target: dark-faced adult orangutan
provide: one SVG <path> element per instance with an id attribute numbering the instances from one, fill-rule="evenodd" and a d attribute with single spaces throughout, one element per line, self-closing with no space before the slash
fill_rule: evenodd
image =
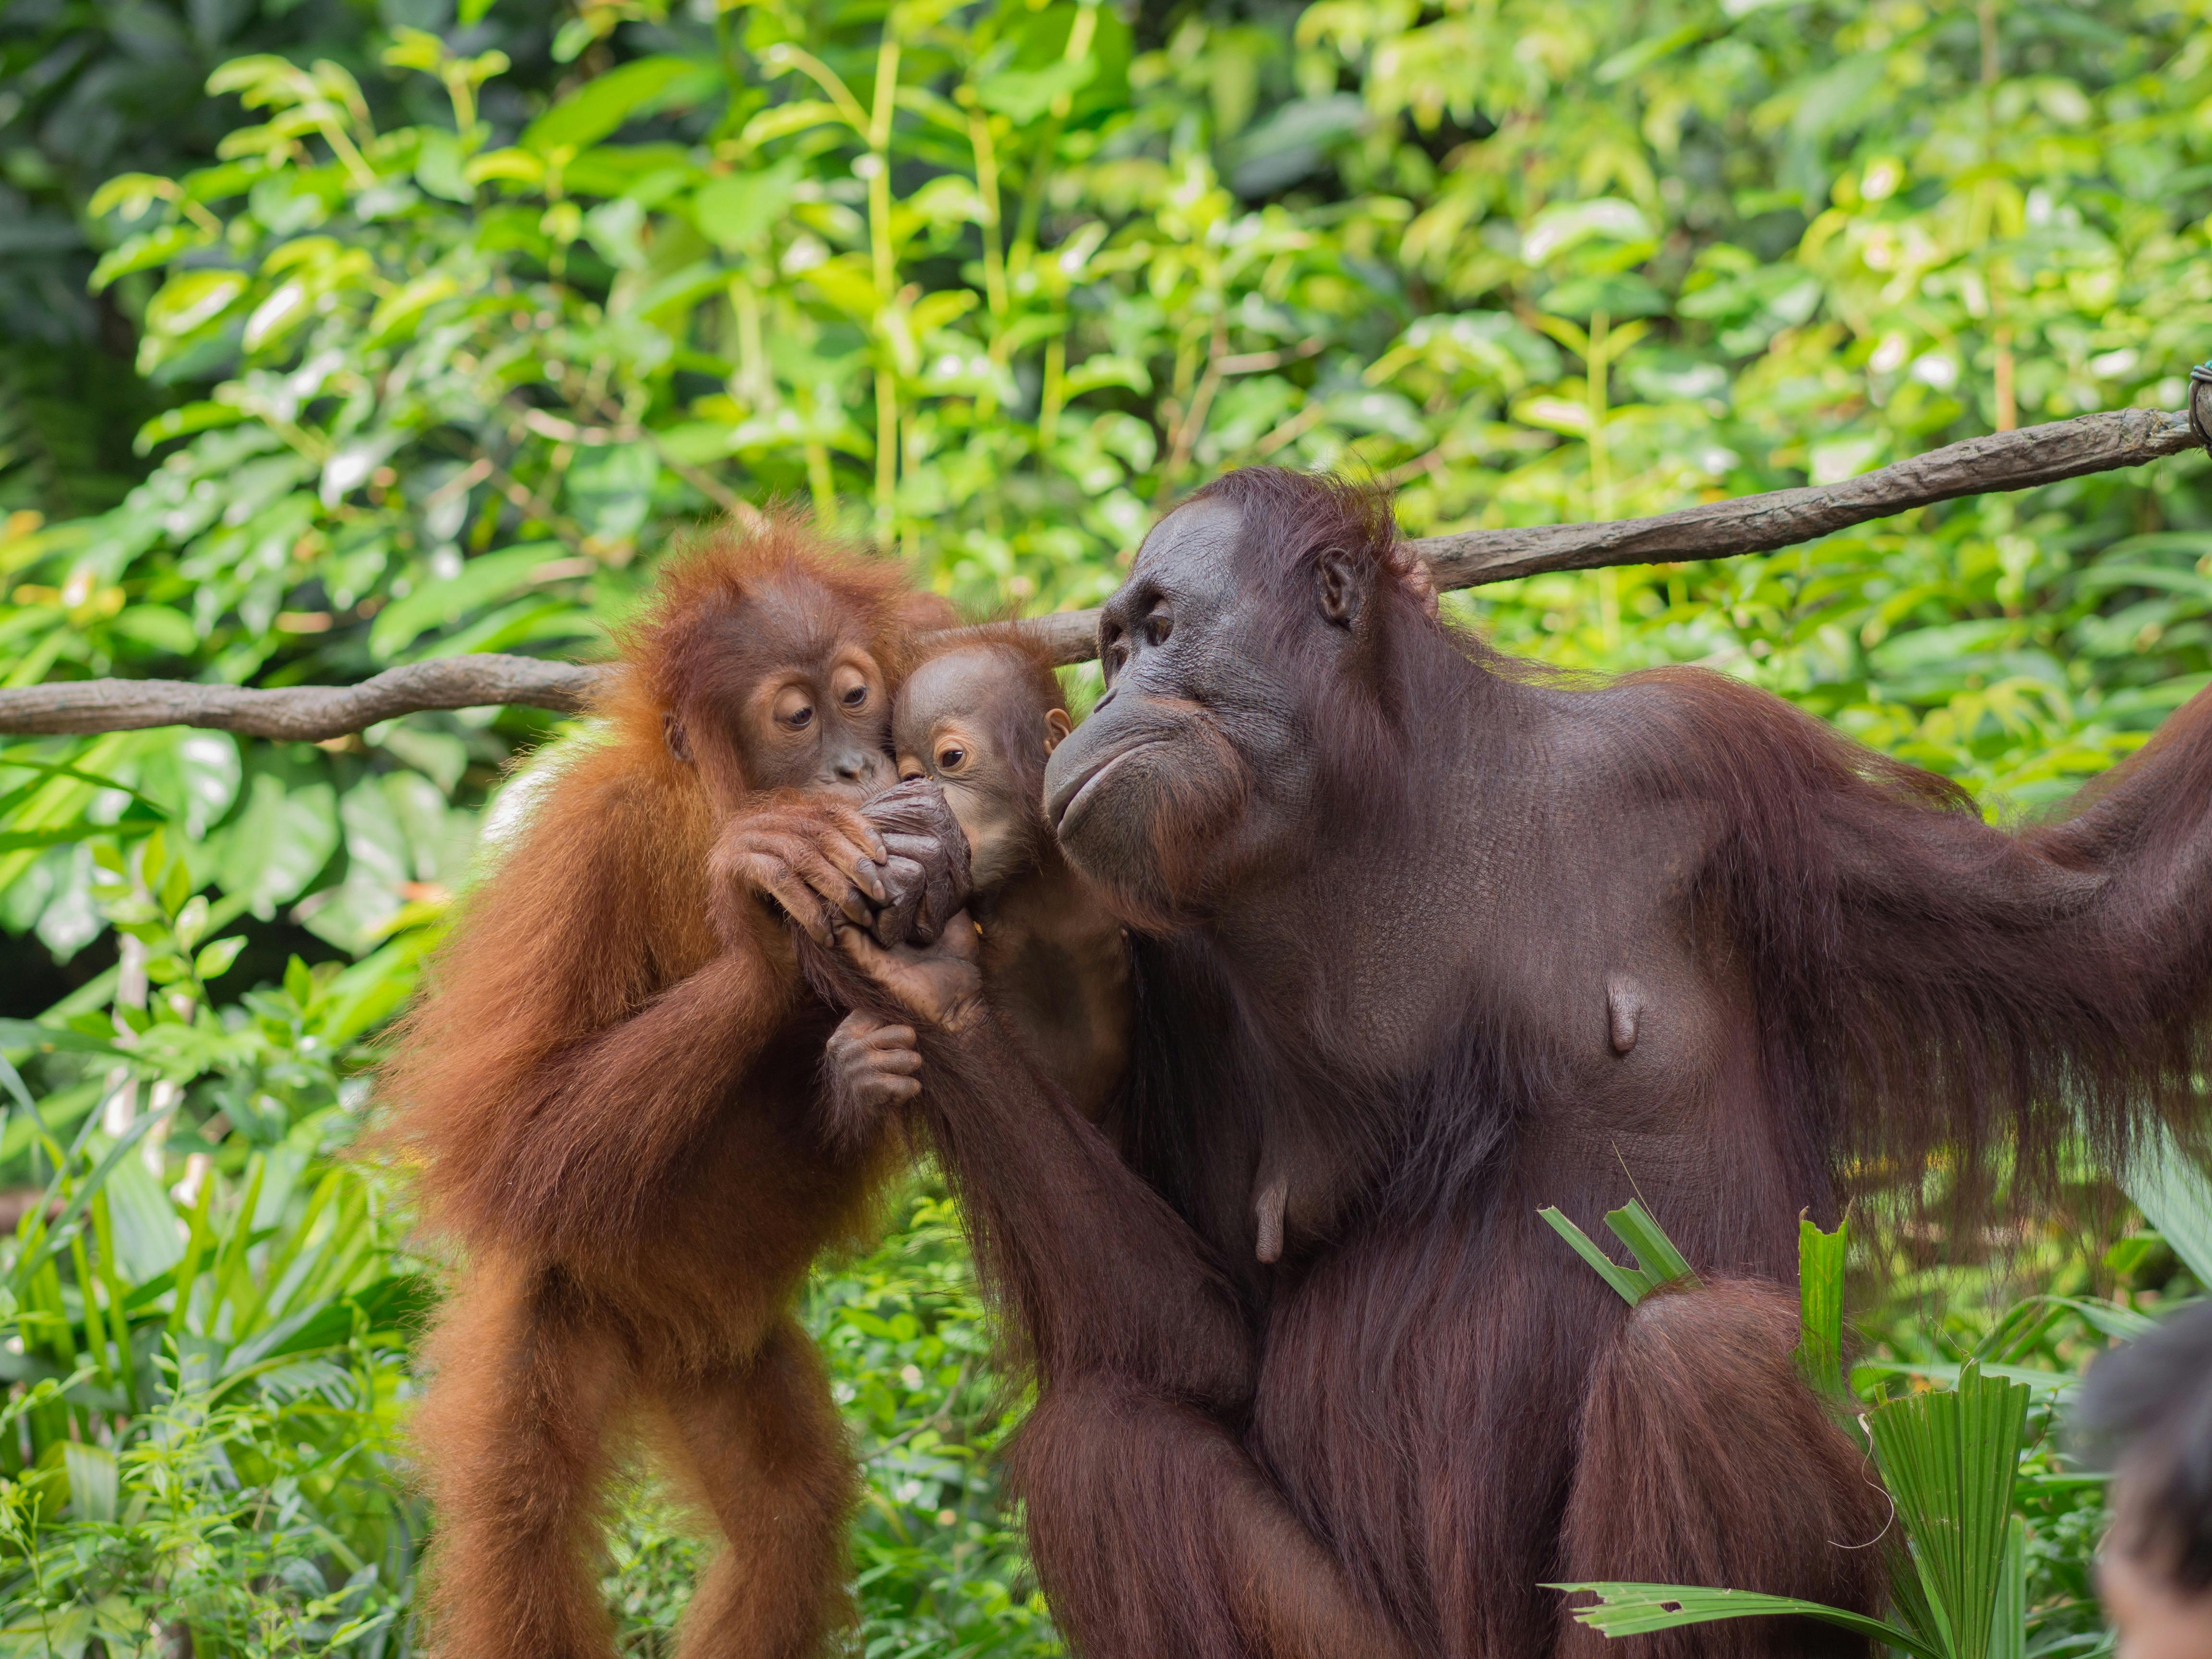
<path id="1" fill-rule="evenodd" d="M 893 778 L 889 719 L 912 627 L 950 616 L 908 591 L 896 567 L 840 555 L 787 520 L 749 534 L 729 528 L 671 565 L 644 619 L 629 632 L 596 737 L 550 767 L 519 830 L 470 896 L 383 1079 L 391 1143 L 417 1161 L 427 1221 L 465 1253 L 460 1279 L 429 1346 L 434 1377 L 417 1422 L 422 1471 L 435 1510 L 431 1639 L 444 1659 L 600 1659 L 613 1650 L 596 1583 L 599 1487 L 626 1430 L 641 1420 L 729 1540 L 686 1615 L 686 1659 L 805 1659 L 847 1618 L 844 1536 L 858 1482 L 817 1354 L 792 1316 L 793 1296 L 817 1253 L 867 1224 L 872 1188 L 897 1153 L 885 1133 L 830 1135 L 818 1118 L 817 1072 L 836 1018 L 801 982 L 785 919 L 826 940 L 831 920 L 883 927 L 893 886 L 907 895 L 888 930 L 934 931 L 950 909 L 941 836 L 907 843 L 879 834 L 854 809 Z"/>
<path id="2" fill-rule="evenodd" d="M 1986 825 L 1952 784 L 1860 748 L 1777 699 L 1713 673 L 1667 669 L 1586 689 L 1508 661 L 1435 617 L 1427 584 L 1376 493 L 1259 468 L 1224 477 L 1157 526 L 1099 624 L 1107 692 L 1047 767 L 1046 806 L 1064 851 L 1132 928 L 1138 1021 L 1128 1080 L 1113 1111 L 1121 1153 L 1190 1237 L 1013 1117 L 1024 1087 L 963 1003 L 951 946 L 886 953 L 855 935 L 848 951 L 920 1025 L 922 1092 L 1000 1297 L 1031 1346 L 1086 1361 L 1050 1368 L 1012 1457 L 1041 1583 L 1082 1654 L 1238 1656 L 1312 1650 L 1365 1615 L 1425 1654 L 1498 1659 L 1605 1651 L 1546 1581 L 1623 1579 L 1736 1586 L 1867 1608 L 1879 1599 L 1887 1503 L 1854 1442 L 1830 1425 L 1789 1364 L 1798 1214 L 1832 1224 L 1850 1170 L 1913 1171 L 1940 1153 L 1965 1194 L 2001 1164 L 2030 1193 L 2075 1134 L 2115 1161 L 2157 1117 L 2201 1127 L 2212 973 L 2212 702 L 2199 699 L 2063 818 L 2012 836 Z M 1537 1217 L 1555 1204 L 1584 1226 L 1639 1194 L 1698 1267 L 1705 1289 L 1653 1296 L 1631 1314 Z M 1638 1638 L 1644 1656 L 1847 1654 L 1863 1646 L 1844 1632 L 1762 1619 Z M 1325 1559 L 1345 1594 L 1325 1606 L 1276 1594 L 1272 1627 L 1238 1616 L 1271 1546 Z M 1190 1375 L 1249 1339 L 1251 1387 L 1224 1370 L 1177 1419 L 1125 1384 L 1165 1350 Z M 1193 1411 L 1223 1437 L 1196 1456 Z"/>

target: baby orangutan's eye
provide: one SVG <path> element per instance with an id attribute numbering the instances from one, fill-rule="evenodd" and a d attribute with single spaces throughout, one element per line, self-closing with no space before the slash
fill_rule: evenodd
<path id="1" fill-rule="evenodd" d="M 939 751 L 936 760 L 939 769 L 944 771 L 956 771 L 966 760 L 966 752 L 964 749 L 953 745 L 949 745 Z"/>
<path id="2" fill-rule="evenodd" d="M 847 708 L 858 708 L 866 702 L 868 696 L 868 689 L 865 684 L 853 685 L 842 694 L 842 701 Z"/>

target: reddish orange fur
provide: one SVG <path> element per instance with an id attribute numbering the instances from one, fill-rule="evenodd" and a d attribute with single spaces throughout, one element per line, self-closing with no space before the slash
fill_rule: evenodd
<path id="1" fill-rule="evenodd" d="M 418 1420 L 424 1478 L 437 1511 L 431 1639 L 451 1659 L 590 1659 L 612 1651 L 592 1573 L 599 1489 L 617 1430 L 644 1422 L 732 1543 L 731 1554 L 704 1579 L 682 1644 L 685 1657 L 811 1655 L 847 1618 L 842 1543 L 857 1482 L 818 1362 L 789 1310 L 813 1257 L 866 1227 L 876 1185 L 898 1153 L 887 1134 L 833 1152 L 813 1121 L 817 1068 L 833 1018 L 800 982 L 782 923 L 747 894 L 719 890 L 709 872 L 717 836 L 750 813 L 806 810 L 806 791 L 750 793 L 734 735 L 714 719 L 775 665 L 751 662 L 740 641 L 747 599 L 768 585 L 800 596 L 826 627 L 857 628 L 892 686 L 903 671 L 909 629 L 950 620 L 941 604 L 909 592 L 898 569 L 836 552 L 787 517 L 750 535 L 726 528 L 670 564 L 647 615 L 623 636 L 621 669 L 597 709 L 605 731 L 556 768 L 509 847 L 468 897 L 383 1077 L 386 1144 L 418 1166 L 425 1220 L 466 1253 L 460 1284 L 430 1344 L 434 1377 Z M 671 750 L 669 717 L 681 722 L 689 764 Z"/>

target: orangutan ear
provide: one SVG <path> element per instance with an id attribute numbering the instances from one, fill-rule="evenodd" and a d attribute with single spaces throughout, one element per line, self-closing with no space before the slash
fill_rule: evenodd
<path id="1" fill-rule="evenodd" d="M 688 764 L 692 763 L 694 758 L 685 726 L 680 716 L 672 711 L 664 712 L 663 721 L 664 738 L 669 751 L 678 760 Z"/>
<path id="2" fill-rule="evenodd" d="M 1069 736 L 1073 729 L 1072 720 L 1065 709 L 1055 708 L 1048 711 L 1044 717 L 1045 730 L 1045 751 L 1048 756 Z"/>
<path id="3" fill-rule="evenodd" d="M 1323 550 L 1316 565 L 1316 596 L 1321 612 L 1330 623 L 1349 629 L 1357 629 L 1372 578 L 1372 565 L 1339 548 Z"/>

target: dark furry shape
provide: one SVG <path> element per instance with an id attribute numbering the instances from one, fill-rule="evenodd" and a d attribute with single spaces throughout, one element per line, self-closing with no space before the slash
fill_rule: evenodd
<path id="1" fill-rule="evenodd" d="M 1083 1655 L 1279 1655 L 1295 1659 L 1413 1659 L 1414 1650 L 1391 1615 L 1356 1594 L 1341 1568 L 1255 1462 L 1239 1432 L 1253 1400 L 1256 1356 L 1233 1289 L 1208 1250 L 995 1022 L 960 1040 L 920 1025 L 923 1090 L 909 1110 L 914 1129 L 933 1146 L 953 1185 L 988 1293 L 1011 1317 L 999 1328 L 1005 1369 L 1035 1380 L 1039 1396 L 1011 1452 L 1015 1480 L 1030 1500 L 1032 1541 L 1064 1631 Z M 840 955 L 793 933 L 809 981 L 826 1000 L 896 1024 L 909 1018 Z"/>
<path id="2" fill-rule="evenodd" d="M 882 836 L 891 860 L 884 878 L 890 897 L 878 913 L 873 933 L 878 943 L 888 945 L 905 939 L 924 946 L 937 939 L 947 921 L 962 908 L 969 894 L 969 853 L 965 839 L 938 785 L 925 778 L 909 779 L 870 799 L 862 813 Z"/>
<path id="3" fill-rule="evenodd" d="M 1249 1407 L 1217 1412 L 1364 1604 L 1437 1655 L 1528 1659 L 1561 1644 L 1564 1610 L 1541 1582 L 1680 1571 L 1714 1583 L 1793 1584 L 1869 1608 L 1863 1473 L 1771 1357 L 1784 1291 L 1628 1313 L 1537 1217 L 1553 1204 L 1595 1234 L 1605 1211 L 1639 1195 L 1705 1278 L 1792 1284 L 1800 1212 L 1831 1224 L 1853 1188 L 1913 1189 L 1940 1168 L 1948 1218 L 1968 1217 L 2001 1171 L 2023 1203 L 2051 1188 L 2071 1146 L 2116 1164 L 2160 1120 L 2201 1140 L 2212 1042 L 2212 697 L 2198 698 L 2060 817 L 2009 833 L 1984 822 L 1952 783 L 1862 748 L 1773 696 L 1714 673 L 1675 668 L 1583 684 L 1511 661 L 1431 616 L 1381 497 L 1344 483 L 1260 468 L 1224 477 L 1157 526 L 1100 618 L 1107 694 L 1047 766 L 1047 810 L 1068 859 L 1132 927 L 1139 1019 L 1129 1083 L 1108 1115 L 1129 1163 L 1206 1245 L 1257 1346 Z M 1162 1552 L 1202 1503 L 1140 1518 L 1141 1483 L 1173 1467 L 1171 1429 L 1041 1413 L 1055 1455 L 1017 1460 L 1041 1583 L 1090 1652 L 1137 1655 L 1159 1635 L 1147 1607 L 1222 1605 L 1233 1570 L 1195 1548 Z M 1666 1323 L 1727 1317 L 1760 1424 L 1730 1430 L 1730 1388 Z M 1757 1620 L 1668 1638 L 1676 1654 L 1796 1653 L 1805 1633 Z M 1035 1269 L 1059 1288 L 1007 1297 L 1023 1322 L 1048 1325 L 1075 1273 L 1055 1256 Z M 1234 1659 L 1259 1647 L 1207 1630 L 1174 1650 Z M 1114 1259 L 1121 1235 L 1110 1224 L 1075 1248 Z"/>
<path id="4" fill-rule="evenodd" d="M 1851 1607 L 1878 1606 L 1884 1594 L 1886 1549 L 1894 1543 L 1890 1507 L 1863 1445 L 1830 1422 L 1793 1363 L 1800 1319 L 1797 1298 L 1778 1286 L 1723 1279 L 1693 1290 L 1670 1286 L 1641 1302 L 1595 1367 L 1583 1405 L 1581 1446 L 1562 1531 L 1562 1577 L 1570 1582 L 1597 1578 L 1740 1589 Z M 1644 1659 L 1732 1659 L 1771 1652 L 1778 1638 L 1805 1659 L 1863 1653 L 1864 1643 L 1833 1627 L 1803 1620 L 1789 1629 L 1757 1620 L 1689 1628 L 1640 1639 L 1628 1650 Z M 1581 1626 L 1565 1632 L 1561 1653 L 1596 1659 L 1617 1644 Z"/>
<path id="5" fill-rule="evenodd" d="M 818 872 L 863 829 L 827 778 L 889 774 L 888 714 L 912 631 L 945 620 L 890 565 L 838 552 L 787 518 L 750 533 L 727 528 L 669 566 L 599 709 L 605 731 L 532 781 L 538 794 L 498 862 L 466 897 L 381 1080 L 386 1146 L 416 1165 L 427 1220 L 466 1257 L 428 1350 L 434 1376 L 416 1421 L 422 1474 L 437 1511 L 429 1639 L 452 1659 L 612 1659 L 597 1578 L 600 1487 L 626 1426 L 641 1419 L 731 1547 L 702 1579 L 686 1619 L 687 1655 L 806 1659 L 849 1622 L 844 1540 L 859 1483 L 818 1358 L 790 1308 L 817 1254 L 862 1231 L 901 1149 L 884 1129 L 832 1147 L 817 1121 L 817 1066 L 836 1017 L 805 989 L 777 915 L 740 872 L 800 866 Z M 813 688 L 811 716 L 769 728 L 753 692 L 766 676 Z M 921 902 L 945 902 L 948 859 L 920 884 Z"/>

